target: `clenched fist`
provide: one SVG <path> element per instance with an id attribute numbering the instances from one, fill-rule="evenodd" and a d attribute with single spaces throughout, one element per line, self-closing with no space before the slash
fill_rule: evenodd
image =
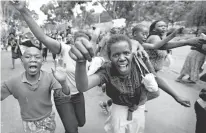
<path id="1" fill-rule="evenodd" d="M 89 41 L 89 40 L 83 37 L 80 38 L 75 40 L 78 40 L 76 41 L 75 41 L 74 45 L 71 48 L 69 54 L 73 60 L 78 61 L 76 62 L 80 62 L 87 61 L 85 60 L 91 61 L 93 56 L 94 56 L 94 51 L 92 45 Z"/>

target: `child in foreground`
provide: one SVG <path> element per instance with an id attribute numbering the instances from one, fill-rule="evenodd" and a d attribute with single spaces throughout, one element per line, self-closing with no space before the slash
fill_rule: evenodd
<path id="1" fill-rule="evenodd" d="M 18 100 L 20 107 L 21 111 L 21 115 L 23 122 L 23 128 L 26 133 L 54 133 L 56 126 L 54 118 L 55 118 L 55 114 L 52 110 L 51 91 L 57 89 L 62 89 L 62 91 L 65 95 L 69 95 L 70 91 L 67 85 L 66 80 L 66 76 L 64 72 L 64 68 L 62 66 L 55 68 L 55 71 L 52 69 L 53 75 L 41 70 L 43 59 L 40 50 L 34 47 L 29 47 L 24 53 L 21 59 L 25 70 L 21 75 L 12 78 L 2 83 L 1 88 L 1 101 L 5 99 L 10 95 L 12 95 Z"/>

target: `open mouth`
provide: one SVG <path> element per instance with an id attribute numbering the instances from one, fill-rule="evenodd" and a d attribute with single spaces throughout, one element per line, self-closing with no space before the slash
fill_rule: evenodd
<path id="1" fill-rule="evenodd" d="M 30 67 L 29 65 L 29 70 L 32 72 L 36 72 L 37 68 L 37 66 L 35 65 L 31 65 Z"/>
<path id="2" fill-rule="evenodd" d="M 119 64 L 118 66 L 120 71 L 123 72 L 127 71 L 128 69 L 128 64 Z"/>

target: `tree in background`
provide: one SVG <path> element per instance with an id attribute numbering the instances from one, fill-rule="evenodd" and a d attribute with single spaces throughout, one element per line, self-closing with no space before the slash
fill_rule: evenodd
<path id="1" fill-rule="evenodd" d="M 52 23 L 64 21 L 70 21 L 73 17 L 73 13 L 72 9 L 78 4 L 80 4 L 80 5 L 87 2 L 83 1 L 57 1 L 57 3 L 55 3 L 52 1 L 50 1 L 50 2 L 41 6 L 40 9 L 46 16 L 47 14 L 47 19 L 48 23 Z"/>
<path id="2" fill-rule="evenodd" d="M 86 3 L 89 1 L 57 1 L 57 3 L 55 3 L 52 1 L 50 1 L 50 2 L 41 6 L 40 10 L 46 15 L 47 15 L 47 23 L 46 21 L 45 25 L 50 23 L 55 25 L 59 23 L 63 23 L 72 22 L 73 25 L 81 28 L 85 25 L 89 25 L 89 26 L 95 22 L 95 18 L 93 14 L 94 10 L 87 11 L 86 8 Z M 75 19 L 73 10 L 74 9 L 76 5 L 80 5 L 80 10 L 83 12 L 79 14 L 78 13 Z"/>
<path id="3" fill-rule="evenodd" d="M 105 10 L 112 19 L 124 18 L 126 19 L 126 23 L 128 23 L 132 21 L 133 21 L 133 19 L 136 13 L 134 9 L 134 7 L 137 2 L 138 1 L 98 1 L 93 4 L 94 6 L 100 4 Z M 103 12 L 104 16 L 108 16 L 105 13 L 106 12 Z M 108 17 L 106 18 L 110 19 Z"/>
<path id="4" fill-rule="evenodd" d="M 147 21 L 151 21 L 161 19 L 166 21 L 172 24 L 173 26 L 174 22 L 175 22 L 183 20 L 187 12 L 191 10 L 195 2 L 196 1 L 98 1 L 93 4 L 94 6 L 100 4 L 106 11 L 112 19 L 125 18 L 126 20 L 127 25 L 134 22 L 140 22 L 145 20 Z M 107 19 L 109 19 L 108 16 Z"/>
<path id="5" fill-rule="evenodd" d="M 9 4 L 9 1 L 1 1 L 2 18 L 1 22 L 2 21 L 5 22 L 7 24 L 6 33 L 2 34 L 5 35 L 7 35 L 11 32 L 21 31 L 22 26 L 23 27 L 27 27 L 27 25 L 20 14 L 13 6 Z M 36 20 L 40 19 L 39 18 L 38 14 L 33 10 L 29 10 L 31 14 L 32 17 Z"/>
<path id="6" fill-rule="evenodd" d="M 82 13 L 82 20 L 81 24 L 82 26 L 80 27 L 83 27 L 83 25 L 87 25 L 91 26 L 95 21 L 94 14 L 93 16 L 94 10 L 92 9 L 89 11 L 86 10 L 86 4 L 85 6 L 81 6 L 80 9 L 82 11 L 81 15 Z"/>
<path id="7" fill-rule="evenodd" d="M 142 17 L 147 20 L 153 20 L 151 19 L 160 20 L 164 20 L 174 25 L 175 22 L 184 20 L 185 16 L 187 13 L 187 12 L 191 10 L 195 2 L 196 1 L 149 1 L 151 2 L 147 2 L 145 6 L 143 6 L 142 11 L 146 14 L 143 14 L 147 17 Z"/>
<path id="8" fill-rule="evenodd" d="M 195 32 L 197 32 L 200 26 L 206 26 L 206 7 L 205 9 L 206 5 L 206 1 L 198 1 L 194 6 L 194 7 L 188 14 L 186 18 L 186 24 L 189 26 L 193 26 L 197 27 L 197 31 Z"/>

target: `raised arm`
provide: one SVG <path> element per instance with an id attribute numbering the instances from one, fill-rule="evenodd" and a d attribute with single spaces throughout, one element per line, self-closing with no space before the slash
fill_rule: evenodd
<path id="1" fill-rule="evenodd" d="M 31 16 L 29 10 L 24 6 L 26 5 L 25 1 L 20 1 L 13 3 L 11 2 L 12 5 L 20 12 L 28 26 L 37 39 L 44 44 L 45 44 L 46 47 L 51 50 L 51 52 L 56 54 L 60 52 L 60 43 L 58 41 L 51 38 L 45 34 L 44 35 L 44 31 L 42 30 Z"/>
<path id="2" fill-rule="evenodd" d="M 159 44 L 162 43 L 162 44 L 165 43 L 164 45 L 158 48 L 157 46 L 156 49 L 159 49 L 166 50 L 175 48 L 185 46 L 187 45 L 201 48 L 204 43 L 206 43 L 206 39 L 205 38 L 195 37 L 192 38 L 187 40 L 174 41 L 170 41 L 166 43 L 164 42 L 169 40 L 169 39 L 167 40 L 163 39 L 162 41 L 159 36 L 155 35 L 151 36 L 147 41 L 147 43 L 149 43 L 155 45 L 159 43 Z M 148 46 L 150 45 L 148 44 L 147 44 Z"/>
<path id="3" fill-rule="evenodd" d="M 186 107 L 190 107 L 190 101 L 181 96 L 169 86 L 166 82 L 167 81 L 165 81 L 159 76 L 158 75 L 154 70 L 154 69 L 149 59 L 147 57 L 146 59 L 145 57 L 144 62 L 149 71 L 155 75 L 156 76 L 155 78 L 157 83 L 159 87 L 160 88 L 175 99 L 177 102 Z"/>
<path id="4" fill-rule="evenodd" d="M 98 74 L 94 74 L 90 76 L 87 76 L 86 68 L 86 64 L 85 60 L 84 62 L 78 62 L 77 60 L 76 65 L 75 75 L 76 85 L 77 88 L 80 92 L 84 92 L 100 84 L 100 78 Z"/>
<path id="5" fill-rule="evenodd" d="M 75 44 L 72 46 L 69 52 L 70 57 L 74 60 L 76 61 L 75 77 L 76 85 L 77 89 L 81 92 L 84 92 L 100 84 L 101 80 L 99 75 L 98 74 L 94 74 L 89 76 L 87 76 L 86 65 L 86 60 L 91 61 L 93 56 L 94 56 L 94 53 L 92 45 L 86 38 L 83 38 L 76 40 Z"/>
<path id="6" fill-rule="evenodd" d="M 168 36 L 161 40 L 159 37 L 159 36 L 154 35 L 156 36 L 151 36 L 147 41 L 147 42 L 142 44 L 142 45 L 144 48 L 145 49 L 158 49 L 165 45 L 171 40 L 175 37 L 178 31 L 175 30 L 175 31 Z"/>

